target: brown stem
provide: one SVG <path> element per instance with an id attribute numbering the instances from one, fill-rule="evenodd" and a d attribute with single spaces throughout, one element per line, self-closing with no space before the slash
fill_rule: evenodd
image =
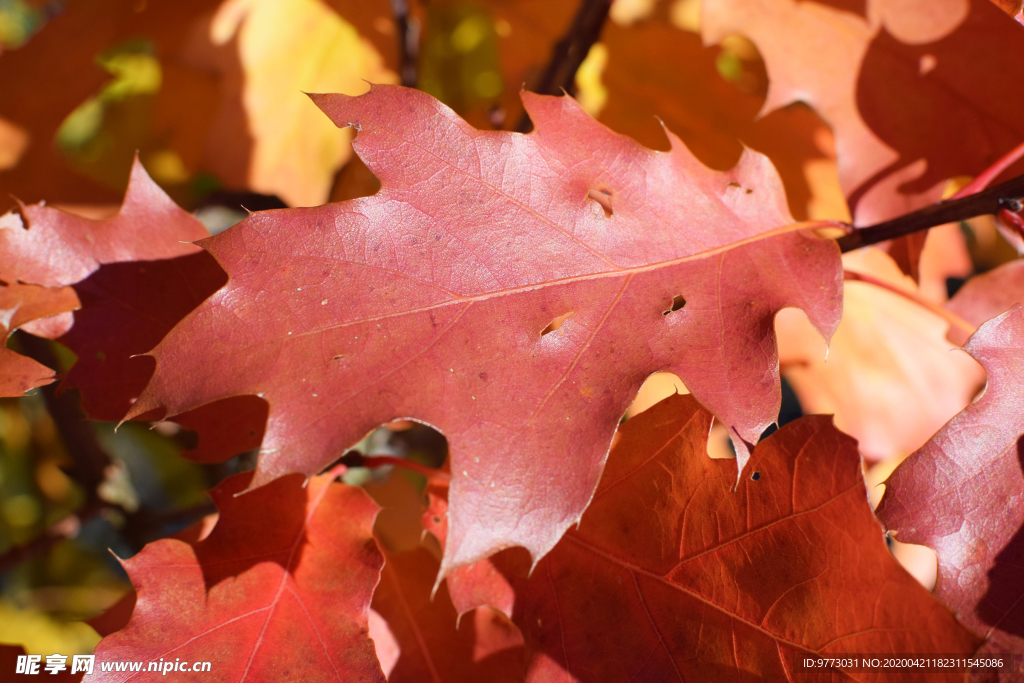
<path id="1" fill-rule="evenodd" d="M 872 226 L 856 228 L 836 241 L 842 251 L 847 252 L 865 246 L 893 239 L 943 224 L 957 222 L 983 215 L 994 215 L 1005 209 L 1018 212 L 1024 205 L 1024 174 L 989 189 L 960 198 L 947 200 Z"/>
<path id="2" fill-rule="evenodd" d="M 576 73 L 594 43 L 598 40 L 609 13 L 612 0 L 583 0 L 568 32 L 555 46 L 549 63 L 540 80 L 532 90 L 540 94 L 559 95 L 563 91 L 573 93 Z M 531 126 L 529 118 L 525 113 L 516 130 L 526 132 Z"/>
<path id="3" fill-rule="evenodd" d="M 395 24 L 398 54 L 400 81 L 403 86 L 416 87 L 418 78 L 417 69 L 419 46 L 419 27 L 416 19 L 410 17 L 408 0 L 391 0 L 391 6 Z"/>

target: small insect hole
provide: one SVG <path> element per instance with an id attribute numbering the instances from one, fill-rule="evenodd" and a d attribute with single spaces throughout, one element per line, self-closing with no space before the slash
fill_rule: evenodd
<path id="1" fill-rule="evenodd" d="M 760 472 L 754 471 L 751 476 L 751 480 L 756 481 L 758 481 L 761 477 L 761 476 Z"/>
<path id="2" fill-rule="evenodd" d="M 681 294 L 673 297 L 672 304 L 671 308 L 662 312 L 666 316 L 681 309 L 685 306 L 686 302 L 685 298 Z"/>
<path id="3" fill-rule="evenodd" d="M 559 329 L 567 318 L 574 314 L 574 311 L 570 311 L 553 319 L 541 332 L 540 335 L 544 336 Z"/>
<path id="4" fill-rule="evenodd" d="M 610 217 L 613 215 L 612 202 L 612 195 L 611 191 L 603 188 L 598 189 L 592 189 L 588 191 L 588 198 L 598 203 L 602 208 L 606 217 Z"/>
<path id="5" fill-rule="evenodd" d="M 745 188 L 745 194 L 747 194 L 748 195 L 753 193 L 755 191 L 751 188 Z"/>

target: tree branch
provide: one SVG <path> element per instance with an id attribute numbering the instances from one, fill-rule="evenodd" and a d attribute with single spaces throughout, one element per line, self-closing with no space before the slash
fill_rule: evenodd
<path id="1" fill-rule="evenodd" d="M 960 198 L 947 200 L 872 226 L 856 228 L 836 241 L 843 253 L 865 246 L 904 236 L 936 226 L 965 220 L 983 215 L 995 215 L 1004 210 L 1016 212 L 1024 208 L 1024 174 L 991 188 Z"/>
<path id="2" fill-rule="evenodd" d="M 63 443 L 73 463 L 68 473 L 84 490 L 88 497 L 96 496 L 97 487 L 106 479 L 106 469 L 111 463 L 110 457 L 100 445 L 92 425 L 87 420 L 83 412 L 76 392 L 57 392 L 57 382 L 39 388 Z M 48 341 L 26 333 L 19 336 L 19 341 L 26 355 L 40 363 L 55 370 L 59 369 L 59 364 Z"/>
<path id="3" fill-rule="evenodd" d="M 543 75 L 533 91 L 541 94 L 558 95 L 563 91 L 573 93 L 576 73 L 594 43 L 598 40 L 610 10 L 612 0 L 582 0 L 582 3 L 567 34 L 555 45 L 551 59 Z M 525 113 L 516 130 L 526 132 L 530 126 L 529 118 Z"/>
<path id="4" fill-rule="evenodd" d="M 395 24 L 398 53 L 398 63 L 401 85 L 408 87 L 416 87 L 418 79 L 417 72 L 419 45 L 419 27 L 415 18 L 410 18 L 408 0 L 391 0 L 391 6 Z"/>

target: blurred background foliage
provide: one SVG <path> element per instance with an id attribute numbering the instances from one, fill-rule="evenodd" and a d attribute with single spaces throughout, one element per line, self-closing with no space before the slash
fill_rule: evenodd
<path id="1" fill-rule="evenodd" d="M 350 159 L 349 132 L 336 130 L 301 93 L 306 92 L 362 92 L 369 82 L 398 82 L 402 62 L 389 1 L 346 2 L 342 0 L 183 0 L 177 4 L 147 0 L 0 0 L 0 74 L 9 89 L 0 108 L 0 189 L 26 201 L 74 204 L 116 203 L 124 189 L 135 149 L 152 177 L 187 209 L 224 203 L 224 193 L 244 194 L 261 205 L 310 205 L 363 194 L 376 188 L 365 172 L 339 172 Z M 735 127 L 763 101 L 767 83 L 757 52 L 750 42 L 736 36 L 711 49 L 699 44 L 697 0 L 618 0 L 611 11 L 615 33 L 593 47 L 569 88 L 592 114 L 600 115 L 610 100 L 605 74 L 610 68 L 625 101 L 605 117 L 611 125 L 652 145 L 665 145 L 654 119 L 656 111 L 707 162 L 719 168 L 731 165 L 740 154 Z M 573 22 L 574 2 L 438 0 L 410 5 L 409 22 L 414 27 L 416 84 L 479 126 L 515 128 L 522 122 L 519 89 L 536 85 L 557 41 Z M 688 105 L 676 113 L 661 105 L 671 98 L 671 81 L 733 95 L 732 101 Z M 700 56 L 698 64 L 678 68 L 680 51 Z M 713 140 L 699 141 L 709 129 L 722 129 Z M 740 115 L 728 111 L 743 100 Z"/>

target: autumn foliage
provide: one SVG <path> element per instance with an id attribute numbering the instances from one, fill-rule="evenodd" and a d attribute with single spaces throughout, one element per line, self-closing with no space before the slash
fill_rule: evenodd
<path id="1" fill-rule="evenodd" d="M 354 2 L 339 0 L 11 0 L 0 5 L 0 189 L 11 198 L 0 224 L 0 510 L 0 623 L 0 678 L 7 680 L 27 654 L 95 654 L 93 673 L 58 672 L 66 680 L 156 680 L 160 673 L 109 669 L 111 662 L 210 662 L 208 673 L 175 668 L 168 681 L 1024 680 L 1024 163 L 1024 29 L 1019 5 L 987 0 L 657 0 Z M 854 655 L 1018 656 L 1001 670 L 799 670 L 804 657 Z"/>

